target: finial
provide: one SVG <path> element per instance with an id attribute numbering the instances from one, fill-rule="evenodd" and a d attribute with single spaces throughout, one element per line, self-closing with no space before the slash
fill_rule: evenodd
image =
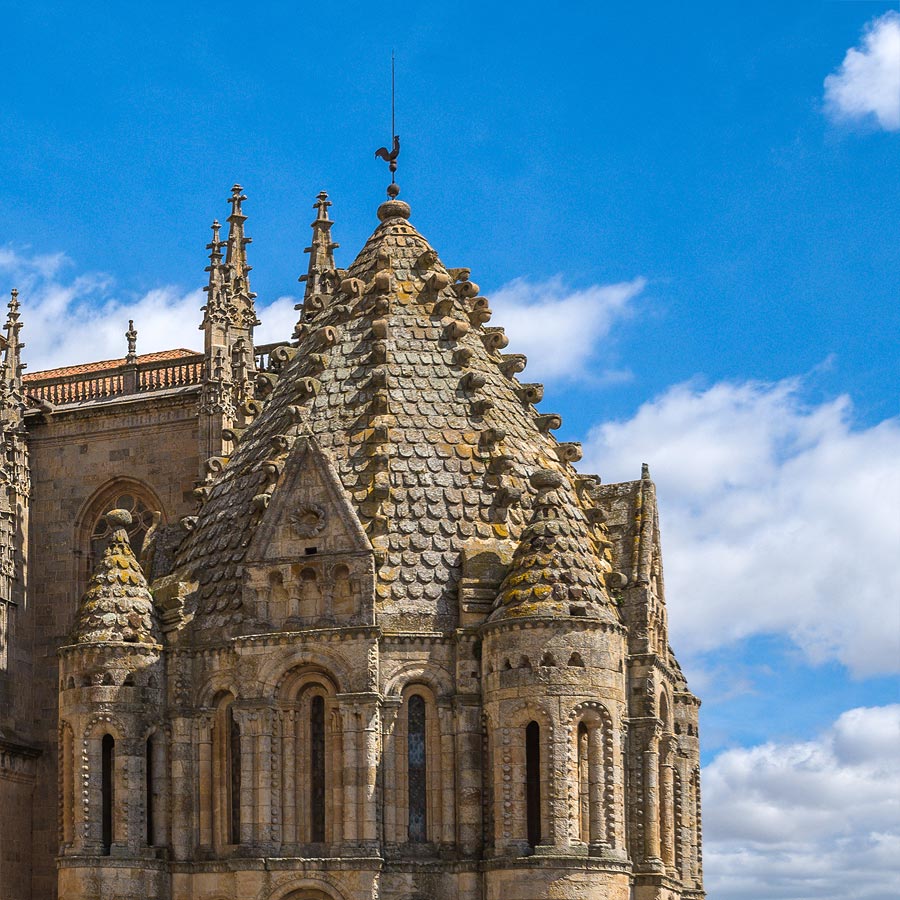
<path id="1" fill-rule="evenodd" d="M 122 528 L 126 528 L 132 524 L 132 517 L 129 511 L 121 508 L 117 508 L 108 511 L 105 515 L 107 522 L 116 529 Z"/>
<path id="2" fill-rule="evenodd" d="M 126 364 L 135 364 L 137 359 L 136 352 L 136 341 L 138 333 L 134 328 L 134 324 L 133 320 L 128 320 L 128 329 L 125 334 L 128 349 L 126 359 Z"/>
<path id="3" fill-rule="evenodd" d="M 239 217 L 243 217 L 241 204 L 248 198 L 243 193 L 242 185 L 235 183 L 232 188 L 232 193 L 229 201 L 232 206 L 232 212 L 230 218 Z"/>
<path id="4" fill-rule="evenodd" d="M 641 474 L 642 480 L 649 480 L 650 478 L 649 465 L 646 463 L 642 463 L 642 469 Z"/>
<path id="5" fill-rule="evenodd" d="M 332 204 L 328 199 L 328 195 L 325 190 L 319 192 L 316 203 L 313 204 L 313 208 L 317 209 L 317 215 L 316 217 L 318 221 L 329 220 L 328 209 Z"/>

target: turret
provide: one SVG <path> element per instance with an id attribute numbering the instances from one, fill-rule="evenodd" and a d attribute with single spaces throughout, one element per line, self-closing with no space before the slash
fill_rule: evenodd
<path id="1" fill-rule="evenodd" d="M 554 886 L 559 896 L 574 897 L 603 883 L 627 896 L 622 741 L 625 700 L 623 665 L 625 653 L 624 631 L 606 585 L 609 568 L 596 535 L 566 476 L 555 469 L 538 469 L 530 479 L 537 492 L 529 524 L 523 531 L 485 629 L 482 654 L 485 708 L 493 785 L 492 812 L 495 861 L 488 877 L 487 898 L 510 896 L 510 883 L 522 881 L 511 893 L 518 897 L 532 884 L 531 896 L 548 896 L 532 882 L 539 877 L 560 879 L 560 873 L 534 869 L 522 860 L 531 855 L 571 858 L 568 887 Z M 583 857 L 593 858 L 590 867 L 584 868 Z"/>
<path id="2" fill-rule="evenodd" d="M 166 744 L 163 723 L 164 663 L 160 629 L 150 590 L 128 540 L 129 512 L 116 509 L 106 514 L 113 532 L 78 607 L 70 644 L 60 649 L 60 695 L 59 708 L 61 803 L 60 896 L 87 896 L 96 869 L 105 867 L 102 857 L 127 859 L 131 877 L 116 890 L 121 898 L 159 897 L 163 874 L 155 860 L 167 844 Z"/>

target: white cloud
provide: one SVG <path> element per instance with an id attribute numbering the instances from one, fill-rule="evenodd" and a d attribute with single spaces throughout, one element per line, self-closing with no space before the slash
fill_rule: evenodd
<path id="1" fill-rule="evenodd" d="M 645 289 L 646 281 L 641 278 L 612 285 L 594 285 L 582 290 L 570 290 L 559 277 L 537 283 L 521 278 L 510 282 L 491 294 L 489 301 L 497 322 L 502 324 L 510 340 L 510 352 L 525 353 L 531 365 L 545 380 L 596 377 L 596 373 L 587 370 L 594 358 L 600 341 L 608 336 L 613 325 L 632 312 L 632 301 Z M 609 371 L 601 374 L 603 380 L 627 378 L 627 373 Z"/>
<path id="2" fill-rule="evenodd" d="M 584 471 L 598 471 L 607 481 L 635 479 L 635 460 L 648 462 L 657 485 L 661 511 L 668 602 L 672 610 L 673 644 L 690 655 L 757 634 L 787 633 L 813 663 L 836 658 L 860 676 L 900 669 L 900 568 L 897 563 L 900 546 L 900 419 L 889 419 L 869 428 L 853 428 L 850 401 L 845 397 L 810 407 L 800 400 L 801 381 L 795 379 L 772 383 L 720 383 L 706 389 L 692 383 L 677 385 L 641 407 L 631 419 L 595 426 L 585 443 Z"/>
<path id="3" fill-rule="evenodd" d="M 900 703 L 889 706 L 849 709 L 816 741 L 782 744 L 771 743 L 722 752 L 703 772 L 706 888 L 718 900 L 886 900 L 900 894 Z"/>
<path id="4" fill-rule="evenodd" d="M 900 130 L 900 14 L 891 11 L 871 21 L 864 30 L 860 46 L 849 49 L 839 69 L 824 80 L 826 111 L 836 120 L 853 121 L 877 120 L 880 127 L 888 131 Z"/>
<path id="5" fill-rule="evenodd" d="M 67 274 L 73 266 L 64 254 L 32 255 L 7 247 L 0 249 L 0 275 L 9 286 L 19 288 L 23 327 L 22 338 L 26 345 L 23 355 L 30 371 L 97 360 L 124 357 L 126 350 L 125 332 L 130 318 L 134 320 L 138 335 L 138 353 L 146 353 L 179 347 L 194 349 L 202 347 L 202 336 L 199 330 L 205 294 L 199 289 L 186 292 L 176 286 L 162 286 L 138 296 L 117 293 L 113 279 L 104 273 Z M 293 309 L 295 298 L 282 296 L 267 306 L 259 305 L 258 312 L 263 324 L 257 328 L 257 343 L 289 339 L 298 315 Z"/>

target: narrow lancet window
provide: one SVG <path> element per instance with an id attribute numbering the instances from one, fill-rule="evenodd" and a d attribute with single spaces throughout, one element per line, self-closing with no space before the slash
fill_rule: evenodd
<path id="1" fill-rule="evenodd" d="M 312 842 L 325 842 L 325 705 L 323 696 L 312 697 L 310 708 L 310 836 Z"/>
<path id="2" fill-rule="evenodd" d="M 410 842 L 423 842 L 427 840 L 427 797 L 426 742 L 426 707 L 424 698 L 414 694 L 409 700 L 408 709 L 408 738 L 407 742 L 408 766 L 408 837 Z"/>
<path id="3" fill-rule="evenodd" d="M 145 744 L 145 785 L 146 807 L 146 842 L 148 846 L 153 846 L 154 842 L 155 826 L 154 820 L 155 812 L 155 799 L 154 795 L 155 785 L 155 778 L 152 740 L 148 739 Z"/>
<path id="4" fill-rule="evenodd" d="M 227 708 L 228 740 L 228 767 L 230 771 L 229 798 L 229 839 L 231 844 L 239 844 L 241 840 L 240 835 L 241 820 L 240 809 L 241 781 L 241 755 L 240 728 L 234 717 L 232 708 L 230 704 Z"/>
<path id="5" fill-rule="evenodd" d="M 537 722 L 533 721 L 527 725 L 525 732 L 525 746 L 526 804 L 527 838 L 529 844 L 536 847 L 541 841 L 541 794 L 540 771 L 541 766 L 540 755 L 540 728 Z"/>
<path id="6" fill-rule="evenodd" d="M 108 734 L 103 737 L 101 745 L 101 838 L 103 855 L 109 855 L 114 837 L 114 821 L 113 817 L 114 805 L 114 776 L 115 754 L 115 742 L 113 737 Z"/>

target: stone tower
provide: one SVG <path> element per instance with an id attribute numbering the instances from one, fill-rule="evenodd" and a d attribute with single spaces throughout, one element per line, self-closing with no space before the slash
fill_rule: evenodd
<path id="1" fill-rule="evenodd" d="M 126 528 L 133 524 L 130 512 L 118 508 L 105 514 L 112 533 L 79 606 L 70 645 L 60 648 L 59 746 L 60 750 L 60 897 L 90 897 L 98 878 L 112 897 L 132 899 L 169 897 L 167 872 L 154 860 L 153 848 L 165 846 L 167 812 L 164 705 L 163 699 L 164 677 L 161 636 L 156 610 L 145 577 L 132 551 Z"/>
<path id="2" fill-rule="evenodd" d="M 520 379 L 527 359 L 514 352 L 467 268 L 448 268 L 412 223 L 393 183 L 372 235 L 348 269 L 336 267 L 328 195 L 318 195 L 299 323 L 280 343 L 255 347 L 242 188 L 233 187 L 227 240 L 213 223 L 201 354 L 183 350 L 137 356 L 133 324 L 125 359 L 22 376 L 16 297 L 7 329 L 3 403 L 5 493 L 0 499 L 5 601 L 30 627 L 4 630 L 15 664 L 0 680 L 22 710 L 0 714 L 0 891 L 7 900 L 442 900 L 699 900 L 703 897 L 697 707 L 669 645 L 658 513 L 648 469 L 635 481 L 611 485 L 576 471 L 581 446 L 556 440 L 560 416 L 539 410 L 544 387 Z M 24 857 L 7 810 L 9 798 L 28 818 L 32 852 Z"/>

